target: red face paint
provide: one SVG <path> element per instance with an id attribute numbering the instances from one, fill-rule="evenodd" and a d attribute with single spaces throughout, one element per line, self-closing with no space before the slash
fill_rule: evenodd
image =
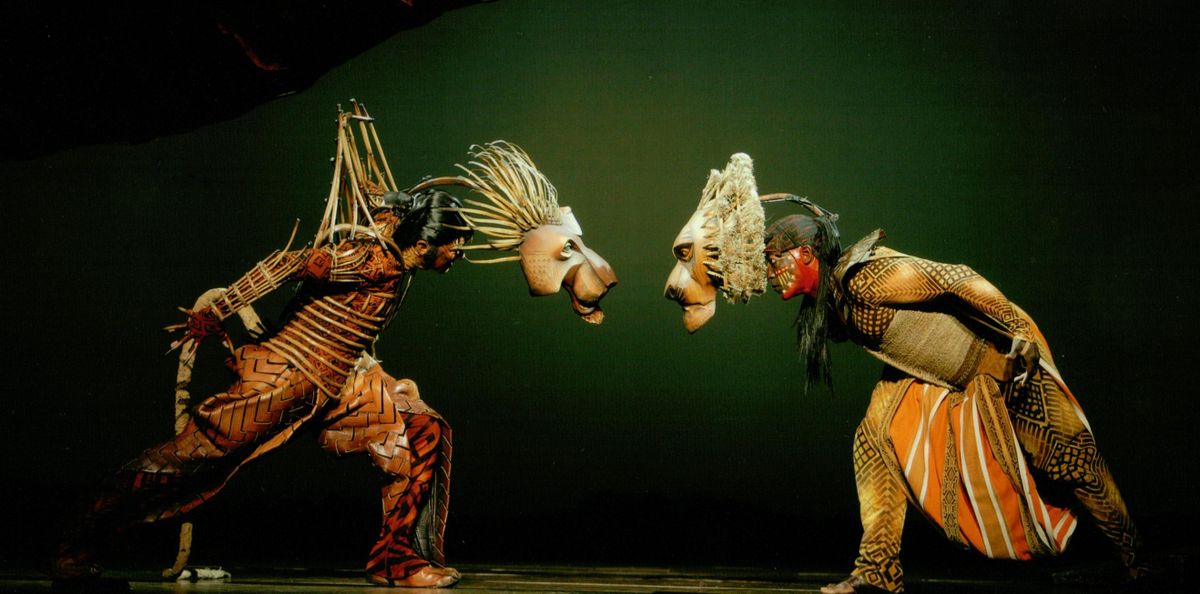
<path id="1" fill-rule="evenodd" d="M 785 300 L 801 294 L 816 296 L 819 279 L 819 262 L 810 246 L 800 246 L 772 258 L 770 262 L 770 282 L 772 286 L 781 296 Z"/>

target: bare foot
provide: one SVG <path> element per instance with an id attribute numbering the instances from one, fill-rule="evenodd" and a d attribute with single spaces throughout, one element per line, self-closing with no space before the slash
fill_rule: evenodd
<path id="1" fill-rule="evenodd" d="M 853 575 L 836 584 L 830 584 L 823 587 L 819 590 L 823 594 L 853 594 L 876 593 L 882 593 L 887 591 L 867 583 L 862 577 Z"/>
<path id="2" fill-rule="evenodd" d="M 68 557 L 64 557 L 55 560 L 50 573 L 52 578 L 56 580 L 73 580 L 92 579 L 99 578 L 104 570 L 97 564 L 79 560 Z"/>

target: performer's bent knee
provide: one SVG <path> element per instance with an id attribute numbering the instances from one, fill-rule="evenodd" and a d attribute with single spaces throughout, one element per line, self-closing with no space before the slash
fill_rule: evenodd
<path id="1" fill-rule="evenodd" d="M 1053 480 L 1078 486 L 1093 486 L 1103 482 L 1099 472 L 1103 463 L 1091 432 L 1085 428 L 1071 435 L 1064 435 L 1052 431 L 1050 434 L 1047 455 L 1035 466 Z"/>

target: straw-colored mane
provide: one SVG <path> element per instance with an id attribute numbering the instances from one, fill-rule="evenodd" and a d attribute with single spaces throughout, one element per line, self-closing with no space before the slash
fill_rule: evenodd
<path id="1" fill-rule="evenodd" d="M 469 166 L 457 165 L 465 174 L 470 187 L 485 200 L 465 199 L 467 206 L 458 209 L 472 228 L 487 235 L 487 243 L 469 246 L 468 248 L 510 251 L 519 247 L 524 240 L 525 233 L 542 225 L 562 224 L 562 213 L 557 200 L 557 191 L 522 149 L 505 141 L 495 141 L 483 146 L 473 146 Z"/>
<path id="2" fill-rule="evenodd" d="M 765 215 L 758 196 L 751 158 L 742 152 L 732 155 L 724 171 L 711 170 L 697 210 L 705 212 L 706 229 L 711 239 L 703 256 L 710 274 L 721 279 L 721 289 L 730 303 L 745 303 L 753 296 L 763 293 L 766 287 L 767 267 L 763 254 L 764 242 Z"/>

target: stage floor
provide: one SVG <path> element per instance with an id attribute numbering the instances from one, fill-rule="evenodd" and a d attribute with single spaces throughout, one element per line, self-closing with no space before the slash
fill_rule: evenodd
<path id="1" fill-rule="evenodd" d="M 815 593 L 823 585 L 844 576 L 827 573 L 787 572 L 778 570 L 716 567 L 677 569 L 642 567 L 619 567 L 459 565 L 464 577 L 448 594 L 491 594 L 511 592 L 570 593 L 613 593 L 680 594 Z M 155 593 L 280 593 L 365 594 L 391 592 L 432 593 L 433 589 L 389 589 L 368 584 L 359 570 L 321 570 L 274 568 L 228 568 L 232 575 L 227 581 L 163 582 L 154 572 L 114 571 L 109 575 L 130 580 L 132 592 Z M 1122 590 L 1110 582 L 1068 585 L 1057 583 L 1053 575 L 1000 572 L 991 576 L 960 578 L 909 576 L 906 589 L 910 594 L 989 593 L 1096 593 Z M 8 570 L 0 572 L 0 593 L 51 592 L 51 584 L 45 577 L 32 572 Z"/>

